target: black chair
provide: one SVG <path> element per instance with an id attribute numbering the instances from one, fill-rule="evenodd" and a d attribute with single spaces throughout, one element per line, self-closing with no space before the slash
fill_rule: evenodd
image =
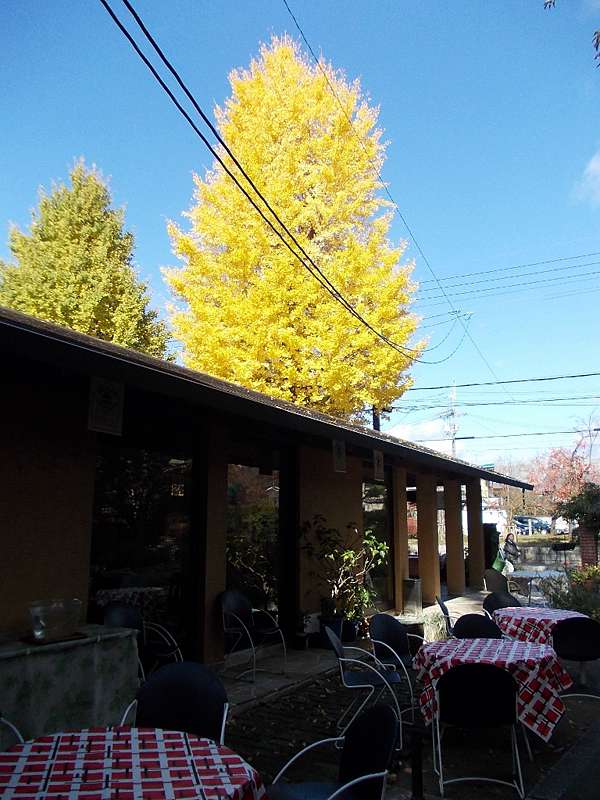
<path id="1" fill-rule="evenodd" d="M 576 617 L 563 620 L 557 623 L 553 630 L 553 646 L 559 658 L 580 663 L 579 686 L 575 687 L 575 691 L 569 690 L 561 695 L 561 697 L 585 697 L 600 699 L 600 695 L 589 691 L 585 685 L 585 666 L 588 662 L 600 660 L 600 623 L 587 617 Z"/>
<path id="2" fill-rule="evenodd" d="M 493 568 L 485 569 L 483 576 L 485 590 L 491 592 L 500 592 L 509 593 L 509 583 L 507 578 L 499 571 Z"/>
<path id="3" fill-rule="evenodd" d="M 493 592 L 487 596 L 483 602 L 483 609 L 491 619 L 493 616 L 493 612 L 500 609 L 510 607 L 522 607 L 520 601 L 513 595 L 507 592 Z"/>
<path id="4" fill-rule="evenodd" d="M 138 658 L 141 677 L 144 682 L 148 675 L 164 664 L 172 661 L 181 662 L 183 658 L 177 642 L 167 629 L 157 623 L 145 621 L 139 608 L 116 603 L 109 603 L 104 610 L 104 625 L 111 627 L 122 627 L 134 629 L 138 632 Z"/>
<path id="5" fill-rule="evenodd" d="M 383 800 L 385 791 L 387 771 L 391 762 L 396 742 L 399 722 L 393 709 L 386 705 L 376 705 L 365 711 L 349 726 L 344 736 L 322 740 L 309 745 L 290 759 L 280 771 L 267 789 L 268 800 L 332 800 L 340 795 L 358 800 Z M 288 768 L 306 753 L 325 743 L 334 743 L 342 748 L 337 783 L 306 782 L 302 783 L 288 783 L 280 780 Z"/>
<path id="6" fill-rule="evenodd" d="M 236 677 L 241 677 L 248 672 L 252 672 L 252 682 L 256 679 L 256 656 L 257 646 L 274 637 L 280 639 L 283 649 L 283 673 L 285 674 L 287 666 L 287 654 L 284 636 L 275 618 L 267 611 L 254 609 L 247 597 L 237 590 L 225 590 L 220 596 L 224 633 L 233 643 L 228 647 L 226 641 L 225 654 L 225 668 L 228 657 L 237 649 L 241 649 L 245 646 L 250 648 L 252 666 L 241 673 Z"/>
<path id="7" fill-rule="evenodd" d="M 180 731 L 208 738 L 223 744 L 225 727 L 229 705 L 225 689 L 218 676 L 205 665 L 186 661 L 163 666 L 151 675 L 138 691 L 136 698 L 127 708 L 121 720 L 121 726 L 125 723 L 131 711 L 135 706 L 135 726 Z"/>
<path id="8" fill-rule="evenodd" d="M 452 668 L 438 679 L 434 685 L 436 696 L 436 712 L 433 724 L 433 769 L 438 778 L 440 796 L 444 797 L 444 787 L 452 783 L 469 781 L 497 783 L 515 788 L 520 798 L 524 798 L 524 787 L 517 741 L 517 685 L 512 675 L 502 668 L 491 665 L 477 664 L 464 664 Z M 478 729 L 510 727 L 513 764 L 512 781 L 476 776 L 467 776 L 449 779 L 444 778 L 442 754 L 442 726 L 452 726 L 467 729 Z"/>
<path id="9" fill-rule="evenodd" d="M 448 608 L 446 604 L 436 595 L 436 601 L 441 611 L 444 618 L 446 631 L 448 637 L 453 637 L 453 628 L 452 619 Z"/>
<path id="10" fill-rule="evenodd" d="M 399 703 L 393 688 L 405 682 L 405 675 L 393 670 L 386 669 L 374 654 L 361 648 L 345 646 L 331 628 L 326 626 L 325 631 L 334 652 L 337 658 L 342 685 L 348 689 L 367 690 L 366 696 L 358 695 L 343 712 L 337 722 L 338 730 L 344 735 L 353 722 L 368 703 L 374 693 L 378 690 L 377 700 L 386 689 L 390 694 L 400 724 L 399 729 L 400 749 L 403 745 L 401 715 Z M 347 657 L 347 651 L 353 651 L 358 653 L 360 657 L 354 658 Z M 345 720 L 354 711 L 349 722 Z M 368 663 L 365 658 L 370 658 L 373 663 Z"/>
<path id="11" fill-rule="evenodd" d="M 476 639 L 480 638 L 499 639 L 503 638 L 502 632 L 496 624 L 486 616 L 480 614 L 470 613 L 460 617 L 454 625 L 453 629 L 454 637 L 458 639 Z"/>
<path id="12" fill-rule="evenodd" d="M 17 727 L 9 720 L 2 716 L 0 712 L 0 724 L 8 728 L 15 737 L 20 744 L 24 743 L 24 739 Z"/>
<path id="13" fill-rule="evenodd" d="M 414 720 L 414 693 L 411 678 L 408 670 L 412 669 L 413 656 L 410 650 L 410 639 L 414 639 L 424 643 L 423 637 L 409 633 L 401 622 L 389 614 L 380 613 L 372 616 L 369 621 L 369 630 L 375 657 L 388 668 L 405 674 L 407 686 L 409 690 L 412 710 Z"/>

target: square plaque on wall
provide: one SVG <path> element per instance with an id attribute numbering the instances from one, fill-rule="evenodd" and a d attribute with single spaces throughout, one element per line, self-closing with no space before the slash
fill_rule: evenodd
<path id="1" fill-rule="evenodd" d="M 373 450 L 374 480 L 379 481 L 384 481 L 384 455 L 382 451 L 378 450 Z"/>
<path id="2" fill-rule="evenodd" d="M 124 387 L 122 383 L 101 378 L 93 377 L 90 383 L 90 391 L 88 417 L 88 430 L 116 435 L 122 435 L 124 392 Z"/>
<path id="3" fill-rule="evenodd" d="M 341 440 L 333 440 L 332 444 L 333 450 L 333 457 L 334 471 L 340 473 L 346 473 L 346 453 L 345 442 Z"/>

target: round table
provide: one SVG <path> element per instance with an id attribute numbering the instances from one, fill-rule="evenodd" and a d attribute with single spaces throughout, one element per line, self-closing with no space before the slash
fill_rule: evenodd
<path id="1" fill-rule="evenodd" d="M 4 800 L 40 800 L 44 798 L 71 800 L 143 800 L 174 798 L 204 800 L 262 800 L 266 794 L 259 774 L 241 758 L 226 747 L 197 736 L 168 730 L 121 727 L 110 727 L 54 734 L 20 744 L 0 754 L 0 797 Z"/>
<path id="2" fill-rule="evenodd" d="M 496 623 L 506 635 L 513 639 L 551 645 L 553 630 L 557 623 L 563 620 L 578 617 L 587 616 L 575 611 L 559 609 L 536 607 L 507 607 L 495 611 L 493 615 Z"/>
<path id="3" fill-rule="evenodd" d="M 528 581 L 528 603 L 532 602 L 531 601 L 532 585 L 534 580 L 539 579 L 544 580 L 564 577 L 565 572 L 548 569 L 537 570 L 533 569 L 518 569 L 506 574 L 507 579 L 523 579 Z"/>
<path id="4" fill-rule="evenodd" d="M 422 645 L 414 660 L 414 667 L 423 689 L 419 698 L 421 710 L 427 724 L 434 718 L 436 707 L 436 683 L 441 676 L 453 667 L 462 664 L 491 664 L 505 669 L 511 673 L 517 682 L 518 715 L 521 722 L 545 741 L 549 740 L 565 709 L 559 693 L 572 685 L 572 679 L 561 666 L 553 649 L 547 645 L 501 639 L 449 639 Z"/>

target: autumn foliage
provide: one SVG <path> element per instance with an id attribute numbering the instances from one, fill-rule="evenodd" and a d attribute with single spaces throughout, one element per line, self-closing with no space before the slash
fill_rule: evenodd
<path id="1" fill-rule="evenodd" d="M 384 344 L 332 299 L 275 236 L 216 162 L 204 178 L 195 175 L 195 202 L 188 214 L 189 230 L 169 224 L 174 250 L 184 266 L 166 271 L 167 280 L 179 303 L 171 315 L 175 334 L 184 343 L 183 358 L 189 366 L 282 399 L 341 416 L 359 417 L 367 407 L 386 408 L 411 384 L 407 372 L 417 351 L 399 352 Z M 231 97 L 215 111 L 221 135 L 284 222 L 331 281 L 373 326 L 406 348 L 417 324 L 408 309 L 413 287 L 410 281 L 411 264 L 399 265 L 405 246 L 395 247 L 387 240 L 391 217 L 378 193 L 385 149 L 377 123 L 378 110 L 368 104 L 357 81 L 349 83 L 342 74 L 323 62 L 320 68 L 306 59 L 297 44 L 288 38 L 274 39 L 247 68 L 230 73 Z M 237 174 L 229 157 L 222 155 Z"/>
<path id="2" fill-rule="evenodd" d="M 550 499 L 555 503 L 564 502 L 580 491 L 585 482 L 600 480 L 600 472 L 595 464 L 591 460 L 587 440 L 582 438 L 574 448 L 554 448 L 544 455 L 537 457 L 531 465 L 528 478 L 534 485 L 534 491 Z"/>

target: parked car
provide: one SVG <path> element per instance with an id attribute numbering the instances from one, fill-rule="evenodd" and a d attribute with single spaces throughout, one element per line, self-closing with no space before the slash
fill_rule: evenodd
<path id="1" fill-rule="evenodd" d="M 551 524 L 547 521 L 534 516 L 520 515 L 515 515 L 513 518 L 513 523 L 516 533 L 524 535 L 528 535 L 530 532 L 535 533 L 547 533 L 551 531 Z"/>

